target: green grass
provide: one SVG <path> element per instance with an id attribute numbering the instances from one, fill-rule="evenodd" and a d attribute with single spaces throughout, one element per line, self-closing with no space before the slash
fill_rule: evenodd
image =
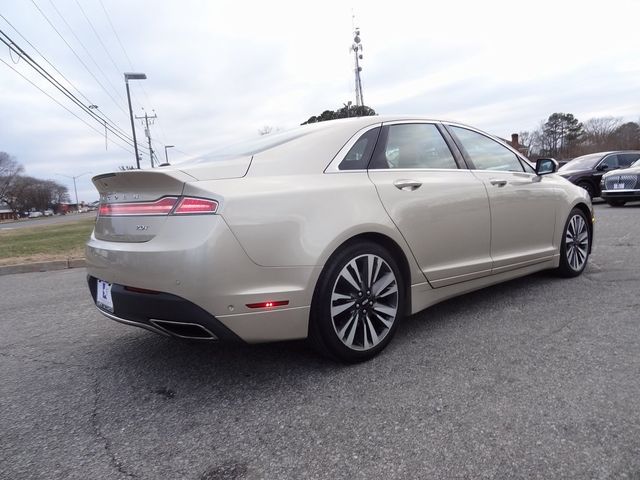
<path id="1" fill-rule="evenodd" d="M 72 257 L 84 257 L 84 246 L 90 235 L 94 225 L 94 218 L 80 220 L 76 222 L 57 225 L 46 225 L 8 230 L 0 230 L 0 263 L 4 264 L 17 263 L 28 261 L 39 261 Z"/>

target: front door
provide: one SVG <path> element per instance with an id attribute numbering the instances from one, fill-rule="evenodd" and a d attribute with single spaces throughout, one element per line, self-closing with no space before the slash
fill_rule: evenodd
<path id="1" fill-rule="evenodd" d="M 431 123 L 402 123 L 384 126 L 369 168 L 369 175 L 387 212 L 407 242 L 424 275 L 435 288 L 491 274 L 492 263 L 490 255 L 490 218 L 488 198 L 483 182 L 466 169 L 459 168 L 449 147 L 435 124 Z"/>
<path id="2" fill-rule="evenodd" d="M 555 253 L 554 240 L 557 210 L 556 206 L 560 201 L 561 192 L 553 186 L 552 179 L 536 175 L 534 170 L 519 159 L 517 155 L 505 146 L 478 132 L 458 126 L 448 126 L 467 159 L 473 166 L 473 174 L 484 182 L 488 193 L 491 212 L 491 253 L 494 273 L 524 266 L 548 259 Z"/>

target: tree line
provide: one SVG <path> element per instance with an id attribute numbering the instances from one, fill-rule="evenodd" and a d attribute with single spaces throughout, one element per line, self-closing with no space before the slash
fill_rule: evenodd
<path id="1" fill-rule="evenodd" d="M 581 123 L 572 113 L 555 113 L 550 115 L 546 121 L 542 121 L 536 130 L 519 132 L 519 141 L 521 146 L 528 151 L 528 156 L 533 159 L 538 158 L 551 157 L 561 161 L 596 152 L 615 150 L 640 150 L 640 123 L 634 122 L 623 122 L 622 118 L 612 117 L 595 117 Z"/>
<path id="2" fill-rule="evenodd" d="M 53 180 L 46 180 L 24 175 L 24 169 L 21 164 L 6 152 L 0 151 L 0 204 L 5 204 L 15 213 L 28 211 L 32 209 L 42 211 L 64 202 L 70 202 L 67 187 Z"/>

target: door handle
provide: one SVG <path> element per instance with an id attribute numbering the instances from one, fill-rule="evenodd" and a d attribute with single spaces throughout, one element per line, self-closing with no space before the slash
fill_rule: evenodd
<path id="1" fill-rule="evenodd" d="M 507 184 L 507 180 L 493 179 L 491 179 L 490 182 L 491 184 L 496 186 L 501 187 L 505 186 Z"/>
<path id="2" fill-rule="evenodd" d="M 394 186 L 399 189 L 405 191 L 412 191 L 418 189 L 422 184 L 422 182 L 415 181 L 413 180 L 402 179 L 394 181 Z"/>

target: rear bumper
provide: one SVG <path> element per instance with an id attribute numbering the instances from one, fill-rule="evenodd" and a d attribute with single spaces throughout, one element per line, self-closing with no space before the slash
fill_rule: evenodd
<path id="1" fill-rule="evenodd" d="M 86 247 L 87 271 L 94 301 L 96 278 L 113 284 L 114 313 L 104 312 L 109 318 L 142 327 L 160 333 L 195 332 L 197 338 L 204 329 L 220 340 L 239 340 L 254 343 L 305 338 L 308 333 L 309 309 L 313 291 L 322 267 L 263 267 L 251 261 L 219 215 L 184 218 L 169 218 L 154 238 L 146 242 L 117 242 L 101 240 L 92 235 Z M 247 304 L 287 300 L 287 306 L 260 309 L 248 308 Z M 161 292 L 156 294 L 127 291 L 124 286 Z"/>
<path id="2" fill-rule="evenodd" d="M 98 307 L 99 312 L 111 319 L 126 324 L 136 326 L 167 336 L 189 339 L 238 341 L 242 340 L 211 314 L 189 301 L 174 295 L 160 292 L 146 293 L 130 291 L 124 286 L 114 283 L 111 290 L 114 306 L 114 312 L 109 312 Z M 87 280 L 92 297 L 95 304 L 97 291 L 97 278 L 88 275 Z"/>

